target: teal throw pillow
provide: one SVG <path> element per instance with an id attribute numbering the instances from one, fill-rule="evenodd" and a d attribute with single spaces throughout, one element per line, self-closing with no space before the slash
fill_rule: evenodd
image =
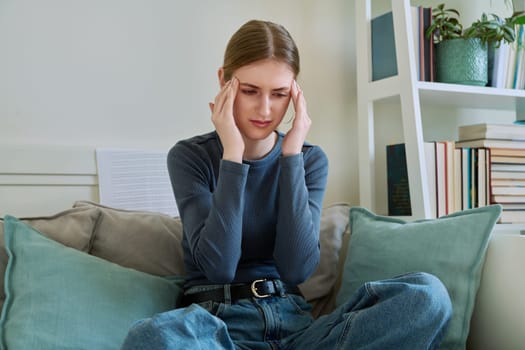
<path id="1" fill-rule="evenodd" d="M 9 258 L 5 279 L 6 299 L 0 322 L 2 349 L 77 349 L 119 349 L 130 327 L 136 320 L 175 308 L 178 299 L 182 292 L 180 285 L 182 278 L 164 278 L 151 275 L 118 265 L 65 246 L 42 235 L 32 227 L 11 216 L 5 216 L 5 243 Z"/>
<path id="2" fill-rule="evenodd" d="M 350 208 L 350 222 L 351 236 L 343 271 L 341 287 L 337 296 L 337 305 L 343 304 L 365 282 L 390 278 L 404 273 L 417 271 L 430 273 L 438 277 L 448 290 L 453 305 L 453 315 L 440 349 L 464 349 L 469 330 L 471 316 L 474 308 L 476 294 L 480 283 L 481 273 L 490 235 L 501 213 L 500 204 L 462 211 L 436 219 L 407 222 L 396 218 L 379 216 L 363 208 Z"/>

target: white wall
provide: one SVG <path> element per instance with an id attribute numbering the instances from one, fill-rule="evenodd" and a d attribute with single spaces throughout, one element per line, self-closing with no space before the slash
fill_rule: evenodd
<path id="1" fill-rule="evenodd" d="M 167 149 L 177 140 L 212 129 L 208 105 L 217 92 L 216 70 L 221 64 L 224 47 L 231 34 L 244 22 L 253 18 L 266 19 L 284 24 L 295 38 L 301 52 L 302 70 L 299 80 L 308 102 L 309 112 L 314 124 L 309 136 L 309 141 L 323 146 L 330 160 L 330 172 L 325 204 L 341 201 L 358 204 L 354 16 L 354 1 L 342 0 L 250 0 L 227 0 L 0 0 L 0 144 L 30 144 Z M 463 11 L 465 22 L 471 22 L 483 9 L 501 14 L 504 0 L 451 1 L 446 3 Z M 391 143 L 401 139 L 398 110 L 386 107 L 386 117 L 377 121 L 381 143 Z M 390 0 L 376 0 L 373 5 L 377 12 L 389 7 Z M 421 0 L 412 3 L 434 7 L 443 1 Z M 379 166 L 384 167 L 384 154 L 377 157 Z"/>
<path id="2" fill-rule="evenodd" d="M 182 0 L 0 0 L 0 144 L 43 144 L 168 149 L 176 140 L 212 130 L 208 105 L 217 92 L 216 72 L 222 61 L 223 50 L 231 34 L 244 22 L 253 18 L 266 19 L 284 24 L 295 38 L 301 52 L 302 70 L 299 80 L 307 98 L 309 112 L 314 124 L 308 140 L 323 147 L 330 158 L 330 175 L 325 204 L 340 201 L 357 203 L 357 187 L 355 125 L 355 66 L 352 23 L 353 3 L 343 0 L 318 1 L 312 0 L 277 1 L 273 0 L 242 1 Z"/>

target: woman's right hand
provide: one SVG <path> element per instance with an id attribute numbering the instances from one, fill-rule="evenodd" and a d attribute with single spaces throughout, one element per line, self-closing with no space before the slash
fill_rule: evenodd
<path id="1" fill-rule="evenodd" d="M 239 83 L 237 79 L 234 76 L 232 79 L 225 83 L 216 97 L 213 103 L 211 101 L 209 104 L 212 114 L 211 118 L 223 146 L 223 159 L 236 162 L 241 163 L 245 147 L 241 133 L 235 123 L 233 112 L 234 101 L 237 94 Z"/>

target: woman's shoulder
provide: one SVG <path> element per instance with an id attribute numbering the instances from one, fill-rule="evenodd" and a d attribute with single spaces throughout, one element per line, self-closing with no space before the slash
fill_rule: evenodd
<path id="1" fill-rule="evenodd" d="M 176 144 L 192 145 L 199 146 L 206 145 L 211 142 L 212 143 L 218 142 L 219 139 L 217 134 L 216 131 L 212 131 L 207 133 L 193 136 L 189 138 L 183 139 L 178 141 Z"/>
<path id="2" fill-rule="evenodd" d="M 219 157 L 223 149 L 216 131 L 211 132 L 180 140 L 168 151 L 168 159 L 171 161 L 178 159 L 181 161 L 186 162 L 190 160 L 195 161 L 198 159 L 205 159 L 208 161 L 214 158 Z"/>
<path id="3" fill-rule="evenodd" d="M 171 151 L 177 151 L 179 152 L 185 149 L 192 149 L 194 150 L 199 149 L 214 148 L 221 147 L 219 138 L 216 132 L 212 131 L 207 133 L 194 136 L 184 139 L 177 141 L 175 145 L 172 147 Z"/>
<path id="4" fill-rule="evenodd" d="M 304 141 L 302 149 L 302 151 L 304 155 L 309 154 L 316 156 L 326 156 L 321 146 L 312 143 L 308 141 Z M 282 141 L 286 135 L 281 131 L 277 131 L 278 134 Z"/>
<path id="5" fill-rule="evenodd" d="M 310 143 L 306 141 L 305 141 L 303 145 L 303 147 L 302 151 L 305 158 L 305 159 L 310 158 L 317 159 L 321 160 L 325 162 L 327 161 L 327 157 L 324 151 L 321 147 L 321 146 Z"/>

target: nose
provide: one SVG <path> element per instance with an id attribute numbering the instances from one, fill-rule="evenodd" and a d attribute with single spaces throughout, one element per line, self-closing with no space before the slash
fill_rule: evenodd
<path id="1" fill-rule="evenodd" d="M 259 102 L 258 111 L 260 115 L 265 117 L 270 115 L 271 111 L 271 101 L 269 96 L 261 96 L 259 100 Z"/>

